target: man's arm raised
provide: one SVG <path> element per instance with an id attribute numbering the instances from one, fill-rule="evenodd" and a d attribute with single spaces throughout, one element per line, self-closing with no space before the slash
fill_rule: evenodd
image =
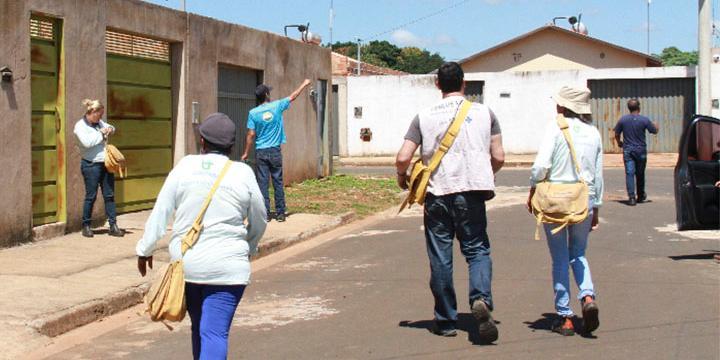
<path id="1" fill-rule="evenodd" d="M 302 92 L 305 88 L 311 84 L 310 80 L 306 78 L 303 82 L 294 92 L 290 94 L 289 98 L 291 102 L 295 100 Z"/>

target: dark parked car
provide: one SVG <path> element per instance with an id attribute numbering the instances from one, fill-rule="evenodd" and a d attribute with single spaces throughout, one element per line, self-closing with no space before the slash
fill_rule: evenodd
<path id="1" fill-rule="evenodd" d="M 699 115 L 695 115 L 690 122 L 686 125 L 680 140 L 679 154 L 674 173 L 676 213 L 678 230 L 705 229 L 720 229 L 720 188 L 718 182 L 720 178 L 720 119 Z"/>

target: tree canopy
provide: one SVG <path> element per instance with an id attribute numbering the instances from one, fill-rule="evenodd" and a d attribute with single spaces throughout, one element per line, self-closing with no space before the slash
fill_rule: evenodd
<path id="1" fill-rule="evenodd" d="M 389 68 L 414 74 L 423 74 L 428 73 L 436 69 L 444 62 L 444 58 L 436 52 L 432 54 L 427 50 L 414 47 L 407 47 L 401 48 L 387 41 L 372 41 L 361 46 L 361 61 L 375 65 Z M 357 59 L 357 43 L 353 42 L 336 42 L 332 45 L 333 51 Z"/>
<path id="2" fill-rule="evenodd" d="M 661 54 L 654 54 L 654 56 L 660 58 L 662 62 L 663 66 L 689 66 L 698 64 L 698 51 L 693 51 L 687 52 L 679 50 L 677 47 L 672 46 L 664 49 Z"/>

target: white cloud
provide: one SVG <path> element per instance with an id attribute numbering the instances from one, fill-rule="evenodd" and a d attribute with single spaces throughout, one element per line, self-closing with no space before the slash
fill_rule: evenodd
<path id="1" fill-rule="evenodd" d="M 439 34 L 432 38 L 419 36 L 405 29 L 398 29 L 391 34 L 391 38 L 394 43 L 402 47 L 411 46 L 423 48 L 435 45 L 440 46 L 456 45 L 457 43 L 455 38 L 446 34 Z"/>
<path id="2" fill-rule="evenodd" d="M 403 47 L 409 46 L 422 47 L 426 45 L 428 41 L 418 36 L 407 30 L 403 29 L 398 29 L 392 33 L 391 38 L 394 42 Z"/>
<path id="3" fill-rule="evenodd" d="M 445 34 L 439 34 L 441 35 L 437 35 L 433 40 L 434 45 L 456 45 L 456 40 L 452 36 Z"/>

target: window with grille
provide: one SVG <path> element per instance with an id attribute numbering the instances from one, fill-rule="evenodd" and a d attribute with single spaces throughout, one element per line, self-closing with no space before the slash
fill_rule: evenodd
<path id="1" fill-rule="evenodd" d="M 53 23 L 52 21 L 43 19 L 35 18 L 30 18 L 30 37 L 35 38 L 53 41 L 54 40 Z"/>
<path id="2" fill-rule="evenodd" d="M 106 49 L 108 53 L 116 54 L 134 57 L 157 60 L 169 62 L 169 43 L 161 40 L 152 39 L 140 36 L 108 30 L 106 32 Z"/>

